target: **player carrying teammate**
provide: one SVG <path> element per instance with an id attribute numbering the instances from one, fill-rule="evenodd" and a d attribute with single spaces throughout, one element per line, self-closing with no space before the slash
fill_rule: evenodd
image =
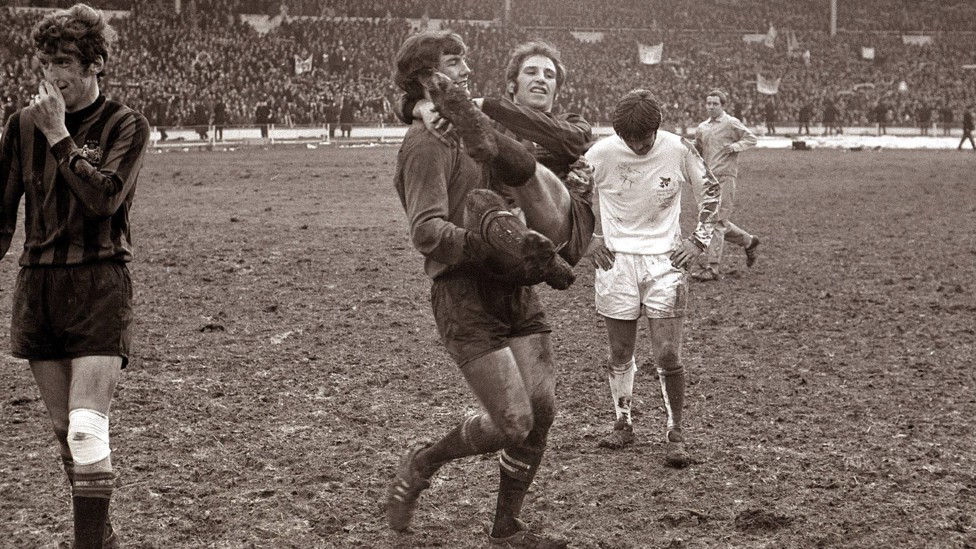
<path id="1" fill-rule="evenodd" d="M 395 80 L 413 101 L 427 94 L 454 128 L 440 137 L 426 130 L 419 120 L 409 127 L 398 155 L 395 184 L 408 218 L 411 240 L 425 258 L 425 270 L 432 279 L 431 300 L 440 338 L 485 412 L 467 418 L 435 443 L 419 445 L 404 454 L 387 495 L 387 518 L 392 529 L 407 530 L 422 492 L 430 486 L 430 478 L 446 463 L 459 458 L 499 451 L 500 485 L 489 543 L 501 547 L 560 548 L 566 543 L 533 533 L 519 519 L 523 500 L 541 462 L 555 410 L 553 353 L 545 314 L 532 287 L 485 275 L 482 264 L 506 245 L 495 241 L 510 238 L 515 255 L 526 252 L 525 241 L 540 241 L 495 200 L 502 200 L 488 186 L 503 181 L 510 185 L 524 185 L 535 173 L 535 159 L 517 142 L 490 129 L 490 122 L 471 102 L 465 90 L 470 71 L 465 59 L 466 47 L 459 35 L 446 31 L 428 31 L 407 38 L 397 55 Z M 447 81 L 432 74 L 435 70 L 447 76 Z"/>

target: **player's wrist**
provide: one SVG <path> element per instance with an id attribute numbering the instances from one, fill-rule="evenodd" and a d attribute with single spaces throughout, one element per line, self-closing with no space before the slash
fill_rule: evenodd
<path id="1" fill-rule="evenodd" d="M 694 236 L 690 236 L 687 240 L 699 248 L 700 251 L 704 251 L 706 248 L 706 246 Z"/>

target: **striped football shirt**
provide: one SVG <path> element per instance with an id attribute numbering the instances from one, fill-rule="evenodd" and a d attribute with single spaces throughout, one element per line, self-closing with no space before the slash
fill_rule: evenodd
<path id="1" fill-rule="evenodd" d="M 7 254 L 16 226 L 20 198 L 25 197 L 26 211 L 24 249 L 19 262 L 21 266 L 68 266 L 104 260 L 129 261 L 132 257 L 129 216 L 137 180 L 149 138 L 149 125 L 142 115 L 119 103 L 100 96 L 91 106 L 65 116 L 65 124 L 71 136 L 50 147 L 42 131 L 35 127 L 27 109 L 18 110 L 8 119 L 0 143 L 0 258 Z"/>

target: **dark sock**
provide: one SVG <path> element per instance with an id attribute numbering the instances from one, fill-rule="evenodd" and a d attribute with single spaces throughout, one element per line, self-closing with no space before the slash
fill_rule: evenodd
<path id="1" fill-rule="evenodd" d="M 500 480 L 498 497 L 496 503 L 495 517 L 491 537 L 501 538 L 511 536 L 520 530 L 516 520 L 520 514 L 526 493 L 531 485 L 531 481 L 518 480 L 502 471 Z"/>
<path id="2" fill-rule="evenodd" d="M 75 540 L 74 549 L 102 549 L 105 536 L 105 529 L 110 501 L 108 498 L 74 496 L 73 500 L 74 514 L 74 534 Z"/>
<path id="3" fill-rule="evenodd" d="M 435 472 L 444 464 L 455 459 L 482 454 L 498 450 L 499 443 L 491 437 L 481 423 L 487 417 L 483 415 L 476 415 L 468 418 L 436 443 L 422 452 L 421 457 L 423 461 L 420 465 L 423 469 L 422 473 L 431 475 Z"/>

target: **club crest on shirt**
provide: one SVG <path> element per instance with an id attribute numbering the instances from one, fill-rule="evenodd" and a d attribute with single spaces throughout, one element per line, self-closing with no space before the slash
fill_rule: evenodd
<path id="1" fill-rule="evenodd" d="M 102 151 L 97 142 L 98 141 L 87 143 L 83 146 L 80 153 L 82 157 L 86 159 L 91 166 L 96 167 L 100 165 L 102 158 Z"/>
<path id="2" fill-rule="evenodd" d="M 659 187 L 663 188 L 667 188 L 670 184 L 671 182 L 671 178 L 660 177 Z"/>

